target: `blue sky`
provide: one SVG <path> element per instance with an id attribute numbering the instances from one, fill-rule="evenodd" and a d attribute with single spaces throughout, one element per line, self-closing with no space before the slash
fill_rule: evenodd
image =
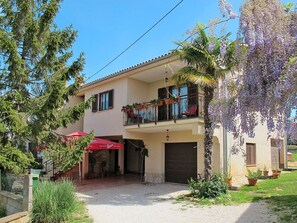
<path id="1" fill-rule="evenodd" d="M 84 73 L 88 78 L 109 62 L 139 37 L 181 0 L 82 0 L 64 0 L 56 20 L 59 28 L 63 28 L 71 24 L 78 32 L 78 37 L 73 47 L 74 55 L 77 56 L 81 52 L 85 52 L 86 62 Z M 221 18 L 217 0 L 184 0 L 179 6 L 149 33 L 128 51 L 105 69 L 87 81 L 88 82 L 136 64 L 156 57 L 169 52 L 176 47 L 174 41 L 187 38 L 186 31 L 194 27 L 197 22 L 207 23 L 211 18 Z M 228 23 L 228 30 L 236 34 L 239 20 L 237 19 Z M 228 0 L 233 6 L 234 12 L 239 13 L 239 9 L 241 0 Z"/>

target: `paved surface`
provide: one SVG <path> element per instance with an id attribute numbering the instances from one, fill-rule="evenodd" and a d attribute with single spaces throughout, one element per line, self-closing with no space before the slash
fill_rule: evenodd
<path id="1" fill-rule="evenodd" d="M 86 182 L 86 184 L 78 187 L 80 197 L 86 201 L 89 213 L 93 218 L 95 223 L 103 222 L 110 223 L 178 223 L 186 222 L 189 223 L 220 223 L 218 222 L 231 223 L 268 223 L 277 222 L 276 216 L 269 212 L 265 204 L 260 202 L 235 206 L 220 206 L 202 207 L 184 203 L 176 203 L 174 198 L 183 193 L 187 193 L 187 186 L 175 184 L 142 184 L 130 180 L 106 178 L 107 179 Z"/>

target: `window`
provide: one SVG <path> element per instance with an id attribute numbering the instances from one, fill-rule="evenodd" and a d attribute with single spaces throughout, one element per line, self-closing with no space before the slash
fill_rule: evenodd
<path id="1" fill-rule="evenodd" d="M 246 164 L 247 166 L 256 165 L 256 145 L 251 143 L 247 143 L 246 146 Z"/>
<path id="2" fill-rule="evenodd" d="M 98 94 L 97 94 L 93 96 L 95 97 L 95 98 L 93 102 L 92 103 L 92 112 L 97 112 L 98 110 Z"/>
<path id="3" fill-rule="evenodd" d="M 168 106 L 164 103 L 163 106 L 158 107 L 158 120 L 168 120 L 171 118 L 177 118 L 181 117 L 181 113 L 187 112 L 192 106 L 198 106 L 198 86 L 193 84 L 193 85 L 189 84 L 191 85 L 180 86 L 182 87 L 171 86 L 167 88 L 162 88 L 158 89 L 158 98 L 164 99 L 167 98 L 171 97 L 172 95 L 176 95 L 180 97 L 180 98 L 179 102 Z"/>
<path id="4" fill-rule="evenodd" d="M 111 91 L 107 91 L 99 94 L 99 111 L 101 111 L 111 109 L 113 108 L 113 90 L 109 90 Z"/>
<path id="5" fill-rule="evenodd" d="M 178 115 L 180 113 L 186 112 L 188 109 L 188 87 L 186 86 L 182 86 L 184 87 L 174 87 L 170 88 L 170 91 L 172 95 L 180 96 L 180 103 L 174 106 L 172 106 L 172 114 Z"/>

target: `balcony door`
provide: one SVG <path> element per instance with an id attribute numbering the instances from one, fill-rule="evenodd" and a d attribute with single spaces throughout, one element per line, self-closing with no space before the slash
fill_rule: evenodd
<path id="1" fill-rule="evenodd" d="M 181 114 L 182 113 L 188 111 L 188 110 L 191 106 L 196 105 L 198 108 L 198 99 L 197 101 L 198 95 L 198 86 L 196 85 L 187 85 L 179 87 L 173 86 L 169 87 L 168 90 L 166 88 L 162 88 L 158 89 L 158 97 L 162 99 L 172 97 L 172 95 L 175 95 L 180 97 L 180 101 L 177 103 L 170 105 L 169 106 L 164 104 L 163 106 L 158 107 L 158 120 L 160 121 L 180 118 Z"/>
<path id="2" fill-rule="evenodd" d="M 171 105 L 171 117 L 176 119 L 177 118 L 179 117 L 181 113 L 189 111 L 188 110 L 188 86 L 184 86 L 180 87 L 171 87 L 170 90 L 171 95 L 179 96 L 180 98 L 180 99 L 179 103 L 175 103 Z"/>

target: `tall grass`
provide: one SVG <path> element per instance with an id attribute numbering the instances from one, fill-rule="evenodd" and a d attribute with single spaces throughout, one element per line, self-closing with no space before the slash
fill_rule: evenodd
<path id="1" fill-rule="evenodd" d="M 58 183 L 48 181 L 44 181 L 39 183 L 37 187 L 33 189 L 33 207 L 31 213 L 31 218 L 32 222 L 37 223 L 56 223 L 61 222 L 67 220 L 71 216 L 77 205 L 78 201 L 75 195 L 75 188 L 72 182 L 68 181 L 62 181 Z"/>

